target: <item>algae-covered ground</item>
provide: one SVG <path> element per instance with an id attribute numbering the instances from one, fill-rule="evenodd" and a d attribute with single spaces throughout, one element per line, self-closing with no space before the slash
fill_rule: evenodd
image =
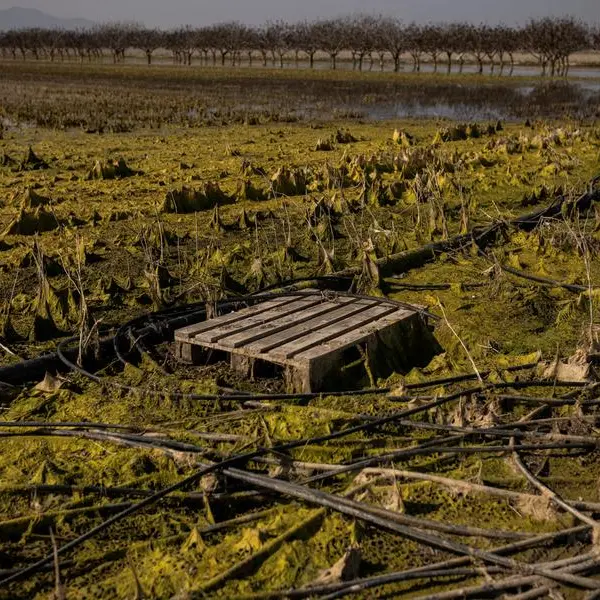
<path id="1" fill-rule="evenodd" d="M 466 427 L 500 427 L 531 416 L 536 397 L 570 400 L 535 416 L 560 419 L 531 429 L 516 443 L 531 446 L 520 454 L 534 475 L 567 501 L 576 501 L 588 520 L 599 510 L 598 454 L 580 441 L 595 439 L 594 386 L 576 388 L 560 380 L 593 379 L 597 344 L 599 212 L 575 204 L 599 169 L 600 129 L 584 121 L 472 122 L 410 120 L 377 122 L 331 119 L 298 123 L 252 122 L 181 128 L 172 124 L 120 133 L 10 126 L 0 142 L 2 352 L 5 365 L 36 356 L 72 334 L 91 340 L 136 317 L 168 307 L 246 295 L 294 279 L 355 271 L 353 290 L 420 305 L 440 319 L 430 321 L 443 351 L 427 366 L 375 382 L 365 369 L 362 385 L 394 388 L 395 393 L 254 401 L 193 399 L 185 394 L 219 394 L 232 389 L 258 393 L 286 391 L 277 377 L 243 381 L 222 363 L 191 367 L 177 363 L 169 343 L 132 353 L 126 368 L 104 363 L 98 382 L 73 372 L 54 374 L 21 387 L 3 387 L 0 465 L 0 575 L 5 578 L 73 540 L 139 500 L 188 476 L 198 465 L 304 438 L 309 442 L 285 453 L 265 452 L 238 467 L 297 484 L 334 466 L 390 454 L 373 465 L 306 486 L 384 509 L 384 517 L 418 518 L 409 527 L 480 551 L 581 524 L 581 519 L 555 505 L 523 476 L 505 437 L 468 436 L 454 442 L 463 451 L 445 452 L 449 432 L 466 435 Z M 1 587 L 5 598 L 246 598 L 327 595 L 322 586 L 405 570 L 453 558 L 457 553 L 284 493 L 266 492 L 217 472 L 119 521 L 35 572 Z M 508 578 L 523 571 L 476 557 L 466 564 L 477 571 L 392 583 L 357 592 L 360 597 L 415 597 Z M 493 224 L 500 223 L 485 248 L 470 241 L 410 270 L 383 266 L 385 258 Z M 574 536 L 566 541 L 538 545 L 510 556 L 518 561 L 538 564 L 589 552 L 591 540 Z M 411 417 L 325 441 L 310 441 L 448 395 L 456 399 Z M 564 198 L 563 209 L 550 218 L 520 229 L 510 221 Z M 423 382 L 475 372 L 481 380 L 416 388 Z M 395 458 L 394 453 L 437 439 L 434 450 Z M 565 597 L 582 597 L 581 585 L 563 582 Z M 463 528 L 441 532 L 423 519 Z M 557 448 L 532 449 L 546 439 Z M 432 476 L 462 481 L 462 488 Z M 534 579 L 533 586 L 551 585 L 547 579 Z"/>

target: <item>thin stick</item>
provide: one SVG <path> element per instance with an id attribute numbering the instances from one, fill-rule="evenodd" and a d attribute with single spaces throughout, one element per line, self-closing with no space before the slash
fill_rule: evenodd
<path id="1" fill-rule="evenodd" d="M 456 338 L 459 342 L 463 348 L 468 358 L 479 381 L 483 387 L 484 383 L 478 368 L 477 367 L 472 356 L 467 347 L 456 331 L 452 326 L 448 320 L 443 306 L 441 302 L 438 297 L 438 306 L 441 310 L 444 321 L 452 333 Z"/>
<path id="2" fill-rule="evenodd" d="M 64 600 L 66 599 L 64 587 L 61 583 L 60 574 L 60 567 L 59 562 L 58 551 L 56 541 L 54 535 L 53 529 L 50 527 L 49 531 L 53 550 L 54 560 L 55 589 L 54 600 Z"/>

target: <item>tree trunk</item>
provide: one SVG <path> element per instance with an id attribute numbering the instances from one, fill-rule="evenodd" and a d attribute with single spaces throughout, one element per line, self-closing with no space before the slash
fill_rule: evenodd
<path id="1" fill-rule="evenodd" d="M 152 63 L 152 52 L 148 50 L 146 50 L 147 62 L 147 63 L 149 67 Z"/>
<path id="2" fill-rule="evenodd" d="M 447 73 L 450 74 L 452 70 L 452 52 L 446 52 L 448 60 L 447 65 Z"/>
<path id="3" fill-rule="evenodd" d="M 416 54 L 412 54 L 413 62 L 413 72 L 419 72 L 420 70 L 420 59 L 418 55 Z"/>

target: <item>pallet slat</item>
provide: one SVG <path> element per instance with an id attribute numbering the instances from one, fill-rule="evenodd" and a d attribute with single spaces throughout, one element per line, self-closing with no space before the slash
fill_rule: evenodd
<path id="1" fill-rule="evenodd" d="M 372 321 L 374 317 L 372 313 L 380 314 L 381 307 L 377 306 L 378 302 L 361 300 L 340 308 L 336 311 L 298 324 L 279 333 L 265 338 L 256 343 L 247 346 L 243 349 L 250 354 L 262 354 L 266 353 L 270 356 L 286 359 L 279 352 L 280 347 L 296 341 L 303 345 L 302 340 L 315 336 L 325 329 L 332 330 L 338 330 L 343 322 L 354 315 L 358 315 L 362 321 Z"/>
<path id="2" fill-rule="evenodd" d="M 269 323 L 265 323 L 249 331 L 234 336 L 224 341 L 224 344 L 231 348 L 237 348 L 246 352 L 257 352 L 259 354 L 265 350 L 256 350 L 264 346 L 264 340 L 276 335 L 284 335 L 296 327 L 298 323 L 302 323 L 302 327 L 310 327 L 309 323 L 314 319 L 318 317 L 322 319 L 329 319 L 332 314 L 348 305 L 353 306 L 357 302 L 352 298 L 343 298 L 338 302 L 334 303 L 330 302 L 325 302 L 296 314 L 290 315 Z"/>
<path id="3" fill-rule="evenodd" d="M 311 334 L 285 344 L 273 350 L 270 354 L 274 357 L 282 359 L 310 359 L 312 355 L 308 351 L 323 344 L 328 344 L 326 353 L 332 350 L 341 336 L 349 337 L 357 343 L 364 337 L 358 328 L 371 324 L 375 330 L 381 318 L 391 314 L 392 318 L 398 321 L 398 317 L 393 314 L 398 312 L 395 307 L 388 305 L 381 305 L 372 307 L 369 311 L 348 316 L 339 322 L 323 328 Z"/>
<path id="4" fill-rule="evenodd" d="M 176 335 L 178 339 L 185 340 L 191 339 L 200 333 L 207 331 L 215 327 L 215 321 L 220 324 L 235 323 L 242 321 L 249 315 L 263 313 L 275 307 L 285 305 L 297 300 L 297 297 L 284 297 L 267 301 L 263 303 L 237 311 L 206 321 L 188 326 L 177 330 Z"/>
<path id="5" fill-rule="evenodd" d="M 196 335 L 194 339 L 196 343 L 213 343 L 220 342 L 230 347 L 229 338 L 253 329 L 258 327 L 262 327 L 271 323 L 275 323 L 279 320 L 285 318 L 295 319 L 297 314 L 306 309 L 324 304 L 323 303 L 321 297 L 310 297 L 306 298 L 296 298 L 293 302 L 274 307 L 266 311 L 249 312 L 243 320 L 221 325 L 220 319 L 216 319 L 213 328 L 200 334 Z"/>
<path id="6" fill-rule="evenodd" d="M 373 333 L 382 331 L 398 323 L 414 313 L 408 311 L 395 309 L 391 312 L 380 314 L 378 318 L 367 323 L 355 323 L 353 328 L 349 322 L 346 331 L 339 334 L 334 334 L 328 339 L 322 339 L 311 347 L 295 355 L 294 358 L 301 361 L 307 360 L 311 361 L 356 344 L 372 335 Z"/>

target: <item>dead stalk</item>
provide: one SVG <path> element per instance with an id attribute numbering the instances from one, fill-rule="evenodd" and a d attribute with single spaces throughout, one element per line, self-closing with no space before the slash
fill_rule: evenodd
<path id="1" fill-rule="evenodd" d="M 447 326 L 459 342 L 464 350 L 468 358 L 481 385 L 485 384 L 484 383 L 479 371 L 473 358 L 466 345 L 447 319 L 447 315 L 441 302 L 438 297 L 438 306 L 441 310 L 444 321 Z"/>

